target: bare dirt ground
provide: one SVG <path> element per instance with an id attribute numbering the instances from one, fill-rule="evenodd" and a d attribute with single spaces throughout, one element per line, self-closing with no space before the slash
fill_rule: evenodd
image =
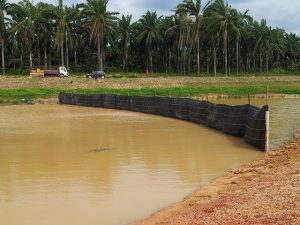
<path id="1" fill-rule="evenodd" d="M 40 78 L 20 77 L 4 77 L 0 76 L 0 88 L 5 89 L 35 88 L 79 88 L 84 89 L 107 88 L 137 88 L 152 87 L 150 88 L 168 87 L 197 86 L 237 86 L 243 84 L 247 84 L 251 85 L 260 84 L 260 85 L 269 83 L 284 84 L 291 86 L 299 86 L 300 82 L 300 76 L 291 76 L 253 77 L 218 77 L 217 79 L 214 77 L 170 77 L 148 78 L 118 78 L 100 79 L 96 80 L 92 79 L 87 79 L 83 77 L 71 77 L 62 79 L 60 78 Z"/>
<path id="2" fill-rule="evenodd" d="M 288 142 L 278 149 L 270 152 L 261 160 L 250 164 L 233 171 L 225 177 L 218 179 L 211 183 L 201 188 L 181 202 L 163 210 L 142 221 L 135 223 L 135 225 L 170 225 L 185 224 L 192 225 L 207 224 L 211 225 L 218 224 L 228 224 L 232 225 L 237 224 L 291 224 L 300 225 L 300 139 L 292 141 Z"/>

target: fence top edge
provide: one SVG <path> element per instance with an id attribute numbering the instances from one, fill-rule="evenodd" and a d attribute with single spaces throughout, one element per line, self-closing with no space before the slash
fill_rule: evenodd
<path id="1" fill-rule="evenodd" d="M 65 92 L 61 92 L 60 91 L 59 96 L 65 95 L 72 96 L 81 96 L 79 97 L 86 96 L 91 96 L 116 97 L 121 97 L 140 98 L 144 98 L 148 99 L 153 98 L 162 99 L 167 100 L 165 99 L 176 100 L 185 100 L 205 104 L 205 103 L 215 107 L 225 107 L 229 108 L 234 109 L 245 107 L 246 108 L 247 107 L 252 110 L 256 110 L 259 111 L 264 109 L 265 111 L 269 111 L 269 106 L 267 105 L 262 106 L 261 108 L 250 104 L 238 105 L 230 106 L 232 105 L 220 104 L 212 103 L 212 102 L 205 100 L 200 100 L 189 98 L 180 98 L 164 96 L 132 96 L 117 94 L 89 94 L 73 93 Z"/>

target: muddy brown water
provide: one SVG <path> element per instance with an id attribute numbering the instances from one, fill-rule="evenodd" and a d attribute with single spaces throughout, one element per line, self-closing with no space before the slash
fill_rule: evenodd
<path id="1" fill-rule="evenodd" d="M 198 186 L 227 173 L 230 169 L 260 158 L 264 155 L 240 139 L 225 135 L 220 132 L 195 124 L 173 119 L 131 112 L 57 105 L 34 105 L 32 106 L 4 106 L 0 108 L 0 224 L 7 225 L 100 225 L 126 224 L 142 218 L 174 202 L 179 201 L 187 195 L 195 190 Z"/>

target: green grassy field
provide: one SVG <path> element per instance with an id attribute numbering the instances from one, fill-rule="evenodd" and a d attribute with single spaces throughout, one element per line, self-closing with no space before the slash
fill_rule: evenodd
<path id="1" fill-rule="evenodd" d="M 224 87 L 210 87 L 206 86 L 198 87 L 185 87 L 163 88 L 150 88 L 128 89 L 96 88 L 98 89 L 68 89 L 46 88 L 39 88 L 17 89 L 0 89 L 0 104 L 16 104 L 24 102 L 28 103 L 40 98 L 46 99 L 49 98 L 55 98 L 61 92 L 68 92 L 86 94 L 114 94 L 134 96 L 160 96 L 183 97 L 192 97 L 210 94 L 219 94 L 228 95 L 233 97 L 237 97 L 244 96 L 250 94 L 262 94 L 266 93 L 266 85 L 259 86 L 255 85 L 242 85 L 244 86 Z M 281 94 L 300 94 L 300 87 L 293 87 L 282 85 L 272 85 L 268 87 L 270 93 Z"/>
<path id="2" fill-rule="evenodd" d="M 152 77 L 142 78 L 111 78 L 94 80 L 76 76 L 63 79 L 59 78 L 38 78 L 22 77 L 0 76 L 0 104 L 4 105 L 9 104 L 28 103 L 33 102 L 38 99 L 44 99 L 57 98 L 58 92 L 71 92 L 87 94 L 115 94 L 137 96 L 161 96 L 184 97 L 204 97 L 209 94 L 216 95 L 225 95 L 237 97 L 248 95 L 262 94 L 266 93 L 266 88 L 268 85 L 270 93 L 279 94 L 295 94 L 300 95 L 300 76 L 261 76 L 257 77 L 253 76 L 247 77 L 185 77 L 169 76 L 150 78 Z"/>

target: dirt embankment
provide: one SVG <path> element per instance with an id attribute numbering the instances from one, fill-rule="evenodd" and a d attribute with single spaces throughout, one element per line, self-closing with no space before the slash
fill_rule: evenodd
<path id="1" fill-rule="evenodd" d="M 273 84 L 295 86 L 299 87 L 300 81 L 300 76 L 290 76 L 254 77 L 217 77 L 219 78 L 211 77 L 171 77 L 149 78 L 120 78 L 100 79 L 96 80 L 92 79 L 88 79 L 81 77 L 71 77 L 63 79 L 59 78 L 40 78 L 20 77 L 5 77 L 0 76 L 0 88 L 5 89 L 37 88 L 77 88 L 84 89 L 107 88 L 144 88 L 149 87 L 153 88 L 170 87 L 195 86 L 220 86 L 224 87 L 228 86 L 251 85 Z"/>
<path id="2" fill-rule="evenodd" d="M 295 224 L 300 225 L 300 139 L 291 141 L 274 151 L 269 152 L 264 159 L 250 164 L 232 172 L 228 175 L 200 188 L 196 192 L 189 196 L 182 202 L 169 207 L 153 215 L 149 218 L 136 223 L 136 225 L 153 225 L 157 224 L 162 225 L 191 224 L 207 224 L 211 225 L 216 224 Z"/>

